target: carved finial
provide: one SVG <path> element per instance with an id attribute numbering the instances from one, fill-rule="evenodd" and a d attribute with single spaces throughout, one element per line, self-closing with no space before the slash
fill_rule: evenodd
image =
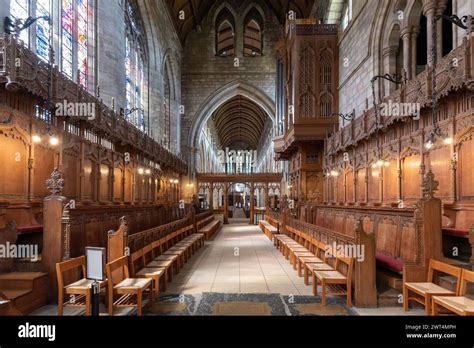
<path id="1" fill-rule="evenodd" d="M 62 179 L 62 175 L 58 168 L 55 168 L 51 174 L 50 178 L 46 180 L 46 183 L 47 189 L 51 191 L 51 195 L 61 195 L 64 187 L 64 179 Z"/>
<path id="2" fill-rule="evenodd" d="M 128 222 L 126 216 L 122 216 L 119 220 L 120 226 L 120 228 L 126 228 L 124 229 L 128 228 Z"/>
<path id="3" fill-rule="evenodd" d="M 427 199 L 430 199 L 434 197 L 434 192 L 438 190 L 439 182 L 434 179 L 434 175 L 430 169 L 423 179 L 423 197 Z"/>
<path id="4" fill-rule="evenodd" d="M 474 32 L 474 16 L 468 15 L 466 18 L 467 31 L 467 35 L 469 35 Z"/>

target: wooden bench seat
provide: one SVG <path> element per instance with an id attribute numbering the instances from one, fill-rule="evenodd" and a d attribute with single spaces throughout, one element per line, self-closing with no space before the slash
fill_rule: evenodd
<path id="1" fill-rule="evenodd" d="M 274 226 L 269 222 L 265 220 L 260 220 L 259 222 L 259 226 L 264 234 L 272 241 L 273 241 L 274 235 L 279 233 L 279 228 L 278 228 Z"/>
<path id="2" fill-rule="evenodd" d="M 203 227 L 199 229 L 199 233 L 203 233 L 205 235 L 205 239 L 208 240 L 213 236 L 215 232 L 219 229 L 220 225 L 220 221 L 218 220 L 213 220 L 213 221 L 209 223 Z"/>
<path id="3" fill-rule="evenodd" d="M 403 291 L 404 311 L 409 311 L 409 301 L 416 301 L 424 306 L 426 315 L 430 315 L 432 312 L 432 296 L 454 296 L 459 293 L 460 281 L 462 269 L 442 262 L 431 259 L 429 263 L 427 282 L 405 282 L 403 285 Z M 456 280 L 456 291 L 452 291 L 444 288 L 435 283 L 435 271 L 453 276 Z"/>
<path id="4" fill-rule="evenodd" d="M 143 298 L 143 294 L 148 291 L 149 295 L 149 305 L 153 304 L 153 280 L 145 278 L 130 278 L 129 269 L 129 261 L 127 255 L 116 260 L 106 264 L 106 269 L 108 284 L 108 294 L 109 316 L 113 315 L 114 308 L 127 307 L 133 307 L 137 309 L 137 315 L 141 316 L 144 303 Z"/>
<path id="5" fill-rule="evenodd" d="M 84 307 L 86 316 L 92 315 L 91 314 L 92 285 L 94 281 L 86 278 L 82 278 L 66 285 L 65 282 L 65 276 L 66 274 L 70 275 L 75 273 L 80 274 L 84 277 L 86 276 L 86 259 L 85 255 L 80 257 L 61 262 L 56 264 L 56 268 L 58 287 L 58 315 L 62 317 L 65 306 L 78 307 Z M 107 282 L 102 280 L 99 284 L 101 288 L 105 288 Z M 68 294 L 68 299 L 63 297 Z"/>

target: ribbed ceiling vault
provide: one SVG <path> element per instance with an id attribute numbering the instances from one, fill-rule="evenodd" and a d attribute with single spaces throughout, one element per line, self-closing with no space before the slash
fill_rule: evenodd
<path id="1" fill-rule="evenodd" d="M 177 31 L 180 36 L 183 43 L 184 43 L 189 32 L 201 24 L 202 20 L 206 17 L 209 11 L 217 0 L 164 0 L 166 1 Z M 283 24 L 289 11 L 292 10 L 296 13 L 298 18 L 307 18 L 313 15 L 319 15 L 321 20 L 330 0 L 256 0 L 257 3 L 264 3 L 268 5 L 270 9 L 274 12 L 281 24 Z M 185 15 L 185 20 L 180 20 L 179 15 L 183 10 Z"/>
<path id="2" fill-rule="evenodd" d="M 213 114 L 212 117 L 218 136 L 223 147 L 236 148 L 245 143 L 251 149 L 257 149 L 263 131 L 268 117 L 264 110 L 252 101 L 242 96 L 237 96 L 230 99 L 219 107 Z"/>

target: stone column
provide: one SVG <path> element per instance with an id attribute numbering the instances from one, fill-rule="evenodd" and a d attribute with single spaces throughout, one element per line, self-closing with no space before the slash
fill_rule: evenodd
<path id="1" fill-rule="evenodd" d="M 437 54 L 438 60 L 442 58 L 443 54 L 443 20 L 439 19 L 436 24 L 437 38 Z M 447 0 L 441 0 L 439 6 L 435 12 L 437 16 L 441 16 L 444 12 L 446 10 L 447 4 Z"/>
<path id="2" fill-rule="evenodd" d="M 223 204 L 224 212 L 224 224 L 228 224 L 228 193 L 229 185 L 226 181 L 226 183 L 224 183 L 223 196 L 223 200 L 224 200 Z"/>
<path id="3" fill-rule="evenodd" d="M 432 0 L 428 1 L 425 1 L 423 5 L 423 13 L 427 19 L 427 50 L 428 64 L 432 64 L 433 60 L 432 48 L 433 46 L 433 24 L 432 24 L 436 9 L 436 2 Z"/>
<path id="4" fill-rule="evenodd" d="M 266 183 L 264 188 L 264 192 L 263 199 L 264 207 L 267 208 L 268 204 L 268 199 L 269 195 L 268 192 L 269 188 L 269 184 L 267 183 Z"/>
<path id="5" fill-rule="evenodd" d="M 398 47 L 394 46 L 390 46 L 383 49 L 383 55 L 384 73 L 392 74 L 396 73 L 396 59 Z M 384 95 L 386 96 L 390 94 L 395 90 L 396 86 L 389 81 L 385 80 L 383 82 Z"/>
<path id="6" fill-rule="evenodd" d="M 410 73 L 412 73 L 408 76 L 407 74 L 407 78 L 412 79 L 416 77 L 417 71 L 417 38 L 421 29 L 418 27 L 413 27 L 411 34 L 411 68 Z"/>
<path id="7" fill-rule="evenodd" d="M 254 224 L 254 194 L 255 188 L 254 183 L 251 183 L 250 188 L 250 219 L 249 224 Z"/>
<path id="8" fill-rule="evenodd" d="M 211 212 L 213 211 L 214 207 L 214 186 L 213 182 L 210 182 L 209 195 L 209 205 Z"/>
<path id="9" fill-rule="evenodd" d="M 411 70 L 412 68 L 411 60 L 412 58 L 412 53 L 410 49 L 411 41 L 411 27 L 407 27 L 402 30 L 401 35 L 403 42 L 403 69 L 405 70 L 406 76 L 407 78 L 411 78 L 412 74 Z"/>

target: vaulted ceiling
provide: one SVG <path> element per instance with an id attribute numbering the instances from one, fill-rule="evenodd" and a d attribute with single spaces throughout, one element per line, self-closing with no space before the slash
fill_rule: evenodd
<path id="1" fill-rule="evenodd" d="M 189 32 L 201 24 L 201 22 L 206 16 L 208 12 L 217 0 L 166 0 L 168 8 L 174 21 L 175 26 L 181 39 L 184 43 Z M 313 16 L 317 16 L 321 19 L 324 12 L 329 4 L 329 0 L 258 0 L 257 2 L 265 2 L 275 14 L 282 25 L 289 11 L 293 9 L 299 18 L 307 18 Z M 184 20 L 180 20 L 179 15 L 184 10 Z"/>
<path id="2" fill-rule="evenodd" d="M 246 145 L 251 149 L 257 149 L 265 127 L 268 117 L 264 110 L 252 101 L 242 96 L 236 96 L 223 104 L 213 113 L 212 117 L 220 142 L 223 147 L 247 150 L 241 146 Z"/>

